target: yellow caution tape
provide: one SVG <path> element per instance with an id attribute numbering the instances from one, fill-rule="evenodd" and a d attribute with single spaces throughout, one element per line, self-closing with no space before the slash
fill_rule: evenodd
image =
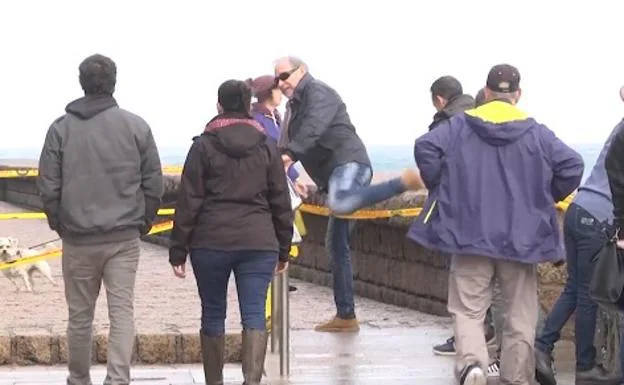
<path id="1" fill-rule="evenodd" d="M 397 209 L 366 210 L 361 210 L 349 215 L 335 216 L 344 219 L 371 219 L 388 218 L 397 216 L 406 217 L 414 217 L 420 214 L 423 208 L 417 207 L 413 208 Z M 322 206 L 304 204 L 300 206 L 300 210 L 305 213 L 323 216 L 328 216 L 332 213 L 329 208 Z"/>
<path id="2" fill-rule="evenodd" d="M 38 176 L 38 169 L 34 168 L 35 169 L 31 168 L 30 169 L 26 168 L 27 169 L 10 169 L 0 170 L 0 178 L 15 178 L 34 177 Z"/>
<path id="3" fill-rule="evenodd" d="M 416 208 L 394 209 L 368 210 L 360 210 L 352 214 L 337 217 L 345 219 L 359 219 L 361 220 L 387 218 L 399 216 L 400 217 L 417 217 L 421 212 L 423 208 L 415 207 Z M 24 212 L 22 213 L 0 213 L 0 220 L 21 219 L 46 219 L 46 215 L 41 212 Z M 332 213 L 329 208 L 322 206 L 308 204 L 304 204 L 298 209 L 302 212 L 315 215 L 324 216 L 328 216 Z M 566 211 L 574 196 L 572 194 L 564 200 L 556 204 L 555 207 L 562 212 Z M 306 232 L 303 224 L 303 220 L 296 214 L 295 219 L 298 227 L 303 236 Z M 164 216 L 174 215 L 175 209 L 168 209 L 160 209 L 157 215 Z"/>
<path id="4" fill-rule="evenodd" d="M 45 213 L 41 212 L 24 212 L 20 213 L 0 213 L 0 220 L 21 219 L 46 219 L 47 217 Z M 173 215 L 175 213 L 175 209 L 158 209 L 158 215 L 163 216 Z"/>
<path id="5" fill-rule="evenodd" d="M 344 219 L 361 219 L 359 220 L 374 219 L 387 218 L 399 216 L 400 217 L 416 217 L 422 212 L 422 208 L 418 207 L 413 208 L 395 209 L 365 210 L 360 210 L 350 215 L 336 216 L 336 217 Z M 332 213 L 329 208 L 323 206 L 304 204 L 300 206 L 300 211 L 310 214 L 322 216 L 328 216 Z M 571 194 L 562 201 L 556 203 L 555 207 L 560 211 L 565 212 L 574 198 L 574 194 Z"/>
<path id="6" fill-rule="evenodd" d="M 25 212 L 21 213 L 0 213 L 0 220 L 19 219 L 45 219 L 48 217 L 44 214 L 46 213 L 38 212 Z"/>
<path id="7" fill-rule="evenodd" d="M 62 251 L 59 247 L 55 249 L 47 250 L 43 253 L 32 256 L 21 258 L 13 262 L 0 263 L 0 270 L 9 268 L 24 264 L 28 264 L 37 262 L 41 260 L 49 259 L 60 256 L 62 255 Z M 173 221 L 170 220 L 155 224 L 150 230 L 148 234 L 151 235 L 167 231 L 173 229 Z M 291 248 L 291 257 L 297 257 L 299 253 L 298 245 L 293 245 Z"/>
<path id="8" fill-rule="evenodd" d="M 162 167 L 163 174 L 180 174 L 182 173 L 183 167 L 181 166 L 166 166 Z"/>
<path id="9" fill-rule="evenodd" d="M 36 263 L 42 260 L 52 259 L 53 258 L 62 256 L 62 248 L 56 248 L 54 249 L 46 250 L 39 254 L 31 256 L 21 258 L 17 260 L 12 262 L 8 262 L 0 263 L 0 270 L 12 268 L 20 265 Z M 162 232 L 169 230 L 173 228 L 173 221 L 164 221 L 166 222 L 159 223 L 153 226 L 148 234 L 154 234 Z"/>
<path id="10" fill-rule="evenodd" d="M 38 176 L 38 168 L 19 168 L 15 169 L 0 169 L 0 179 L 5 178 L 19 178 L 34 177 Z M 163 166 L 162 169 L 163 173 L 171 175 L 181 174 L 183 167 L 181 166 Z"/>
<path id="11" fill-rule="evenodd" d="M 169 221 L 162 222 L 154 225 L 152 227 L 148 233 L 148 235 L 152 235 L 158 233 L 164 232 L 172 229 L 173 227 L 173 221 L 169 220 Z"/>
<path id="12" fill-rule="evenodd" d="M 53 258 L 58 257 L 62 255 L 62 248 L 55 248 L 53 249 L 47 250 L 39 254 L 32 256 L 21 258 L 12 262 L 8 262 L 0 263 L 0 270 L 7 269 L 26 264 L 30 264 Z"/>
<path id="13" fill-rule="evenodd" d="M 571 194 L 562 201 L 558 202 L 555 206 L 557 209 L 563 212 L 567 211 L 568 208 L 575 196 L 574 192 L 573 194 Z"/>

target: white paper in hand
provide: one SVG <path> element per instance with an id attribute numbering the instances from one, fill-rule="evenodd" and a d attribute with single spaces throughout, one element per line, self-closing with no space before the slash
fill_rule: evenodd
<path id="1" fill-rule="evenodd" d="M 297 192 L 293 183 L 288 177 L 287 179 L 292 210 L 295 211 L 301 206 L 303 202 L 301 198 Z M 293 225 L 293 231 L 292 244 L 298 244 L 302 242 L 302 238 L 294 222 Z"/>
<path id="2" fill-rule="evenodd" d="M 293 183 L 290 179 L 291 178 L 287 178 L 288 186 L 292 209 L 294 211 L 298 209 L 302 204 L 303 202 L 301 198 L 297 192 Z"/>

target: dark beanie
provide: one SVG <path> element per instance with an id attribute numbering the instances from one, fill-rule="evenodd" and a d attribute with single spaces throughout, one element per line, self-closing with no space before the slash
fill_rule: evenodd
<path id="1" fill-rule="evenodd" d="M 275 77 L 270 75 L 265 75 L 253 79 L 250 83 L 253 95 L 257 98 L 258 102 L 262 103 L 271 97 L 271 92 L 276 86 Z"/>

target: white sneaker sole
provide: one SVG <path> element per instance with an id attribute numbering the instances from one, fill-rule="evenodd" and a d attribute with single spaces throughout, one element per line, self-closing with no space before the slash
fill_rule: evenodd
<path id="1" fill-rule="evenodd" d="M 473 368 L 467 375 L 462 385 L 487 385 L 487 378 L 484 372 L 479 368 Z"/>

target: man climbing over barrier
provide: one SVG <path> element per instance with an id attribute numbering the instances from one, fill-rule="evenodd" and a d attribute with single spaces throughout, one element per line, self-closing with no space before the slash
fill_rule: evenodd
<path id="1" fill-rule="evenodd" d="M 429 193 L 423 212 L 413 223 L 407 236 L 427 248 L 452 254 L 449 278 L 448 311 L 453 316 L 457 350 L 455 374 L 460 385 L 485 385 L 489 356 L 483 333 L 483 322 L 491 302 L 494 278 L 498 280 L 505 306 L 500 374 L 500 384 L 531 384 L 535 376 L 534 353 L 535 326 L 538 318 L 537 283 L 537 263 L 560 261 L 564 255 L 555 204 L 569 195 L 579 186 L 583 172 L 583 161 L 580 155 L 556 137 L 554 133 L 515 107 L 521 95 L 519 71 L 510 64 L 492 66 L 486 81 L 485 96 L 489 102 L 477 108 L 455 116 L 416 140 L 414 150 L 415 159 Z"/>
<path id="2" fill-rule="evenodd" d="M 372 168 L 366 148 L 357 134 L 348 114 L 345 103 L 334 89 L 312 77 L 303 61 L 294 57 L 286 57 L 276 60 L 275 67 L 276 84 L 289 100 L 279 143 L 285 168 L 289 169 L 293 163 L 299 161 L 320 190 L 328 193 L 328 205 L 333 214 L 329 219 L 325 244 L 332 268 L 334 298 L 337 310 L 336 315 L 330 320 L 315 327 L 316 332 L 354 332 L 360 330 L 355 312 L 352 265 L 349 245 L 353 222 L 335 216 L 349 214 L 359 209 L 385 200 L 409 190 L 417 190 L 423 187 L 420 177 L 415 171 L 407 170 L 400 177 L 371 186 Z"/>

